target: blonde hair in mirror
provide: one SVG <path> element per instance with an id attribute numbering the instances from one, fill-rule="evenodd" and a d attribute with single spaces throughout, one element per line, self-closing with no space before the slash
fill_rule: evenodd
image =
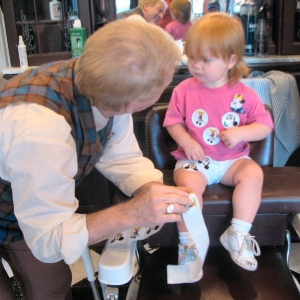
<path id="1" fill-rule="evenodd" d="M 228 77 L 230 85 L 238 81 L 249 74 L 249 69 L 243 59 L 243 57 L 245 42 L 244 30 L 241 22 L 238 17 L 232 17 L 225 13 L 219 12 L 206 14 L 196 22 L 192 26 L 187 33 L 185 41 L 185 53 L 188 59 L 197 60 L 201 60 L 203 57 L 204 50 L 208 52 L 211 56 L 221 58 L 225 61 L 229 61 L 233 54 L 236 58 L 236 64 L 229 70 Z"/>
<path id="2" fill-rule="evenodd" d="M 191 10 L 192 8 L 190 0 L 173 0 L 170 5 L 170 10 L 173 14 L 177 21 L 178 20 L 180 22 L 184 24 L 189 22 L 191 18 Z"/>
<path id="3" fill-rule="evenodd" d="M 75 82 L 80 93 L 91 100 L 92 104 L 106 110 L 118 111 L 123 105 L 137 99 L 142 100 L 148 100 L 163 87 L 165 75 L 169 72 L 172 67 L 175 69 L 176 64 L 181 58 L 181 54 L 179 50 L 171 36 L 158 26 L 145 22 L 126 19 L 114 21 L 101 28 L 89 37 L 85 45 L 84 53 L 78 61 L 76 67 Z"/>
<path id="4" fill-rule="evenodd" d="M 148 4 L 150 6 L 155 6 L 157 2 L 162 2 L 164 5 L 164 12 L 168 7 L 167 3 L 163 0 L 140 0 L 138 6 L 141 9 L 143 9 L 145 4 Z"/>

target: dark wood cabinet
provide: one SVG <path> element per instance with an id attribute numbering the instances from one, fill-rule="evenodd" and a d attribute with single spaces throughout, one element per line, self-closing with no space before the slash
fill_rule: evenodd
<path id="1" fill-rule="evenodd" d="M 49 8 L 49 4 L 50 0 L 1 0 L 1 4 L 6 28 L 10 58 L 12 67 L 19 67 L 19 59 L 17 46 L 18 42 L 18 36 L 22 35 L 27 48 L 28 62 L 30 66 L 34 66 L 57 60 L 67 59 L 71 58 L 70 46 L 69 29 L 72 26 L 74 19 L 78 18 L 82 21 L 82 26 L 87 29 L 87 35 L 90 36 L 97 28 L 101 27 L 101 23 L 115 19 L 115 7 L 114 0 L 58 0 L 61 4 L 61 18 L 58 20 L 52 20 Z"/>
<path id="2" fill-rule="evenodd" d="M 281 37 L 281 42 L 278 50 L 279 54 L 286 55 L 296 55 L 300 54 L 300 1 L 294 0 L 280 0 L 281 4 L 281 11 L 276 14 L 281 17 L 282 29 L 281 27 L 282 32 Z"/>
<path id="3" fill-rule="evenodd" d="M 300 55 L 300 1 L 296 0 L 276 0 L 270 1 L 264 1 L 271 5 L 268 16 L 269 26 L 271 26 L 272 30 L 270 33 L 270 54 L 287 55 Z"/>

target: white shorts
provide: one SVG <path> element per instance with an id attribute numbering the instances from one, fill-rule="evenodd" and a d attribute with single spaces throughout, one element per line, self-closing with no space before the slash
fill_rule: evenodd
<path id="1" fill-rule="evenodd" d="M 242 156 L 242 157 L 231 160 L 222 161 L 218 161 L 212 160 L 208 155 L 202 162 L 198 161 L 193 161 L 185 159 L 177 161 L 174 171 L 175 171 L 180 168 L 182 168 L 188 171 L 196 171 L 200 172 L 205 175 L 208 181 L 208 185 L 214 184 L 215 183 L 219 183 L 222 178 L 229 168 L 237 161 L 244 158 L 248 159 L 252 159 L 248 156 Z"/>

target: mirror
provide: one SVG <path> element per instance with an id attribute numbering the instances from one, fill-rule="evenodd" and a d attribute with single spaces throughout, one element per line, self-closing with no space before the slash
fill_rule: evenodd
<path id="1" fill-rule="evenodd" d="M 120 12 L 127 11 L 138 6 L 138 0 L 115 0 L 116 8 L 116 12 L 117 14 Z M 191 0 L 192 2 L 192 10 L 194 15 L 201 15 L 203 12 L 203 4 L 205 0 Z"/>
<path id="2" fill-rule="evenodd" d="M 131 10 L 130 9 L 131 0 L 115 0 L 116 2 L 116 13 L 118 14 L 120 12 Z"/>

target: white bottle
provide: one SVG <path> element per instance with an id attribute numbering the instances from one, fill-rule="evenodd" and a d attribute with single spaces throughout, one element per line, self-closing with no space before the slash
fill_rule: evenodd
<path id="1" fill-rule="evenodd" d="M 58 0 L 54 0 L 50 2 L 49 3 L 50 19 L 53 20 L 61 20 L 62 18 L 62 7 L 61 2 L 57 1 Z"/>
<path id="2" fill-rule="evenodd" d="M 22 68 L 26 68 L 28 67 L 28 63 L 26 47 L 23 40 L 22 36 L 20 34 L 19 39 L 18 52 L 19 56 L 20 66 Z"/>

